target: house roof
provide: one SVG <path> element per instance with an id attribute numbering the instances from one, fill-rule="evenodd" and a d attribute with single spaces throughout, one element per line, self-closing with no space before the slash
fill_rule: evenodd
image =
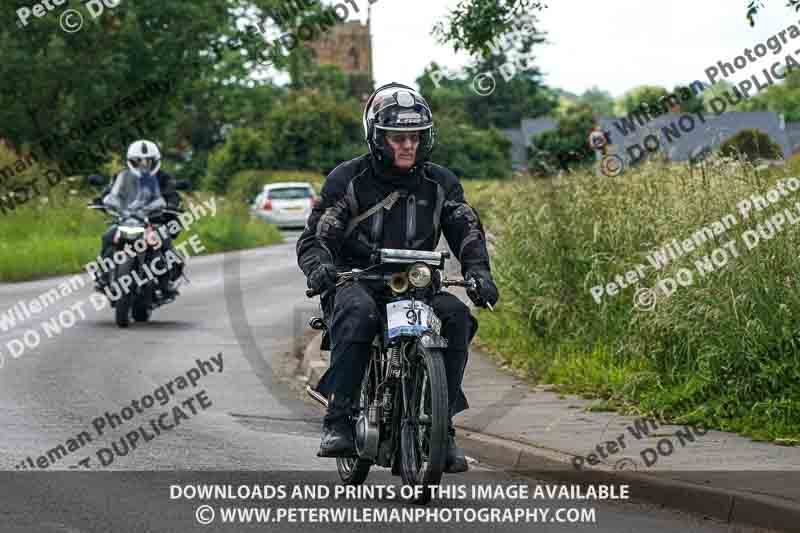
<path id="1" fill-rule="evenodd" d="M 557 122 L 555 119 L 548 117 L 541 117 L 534 119 L 523 119 L 521 122 L 521 126 L 520 130 L 526 146 L 530 146 L 532 136 L 537 135 L 557 127 Z"/>
<path id="2" fill-rule="evenodd" d="M 602 129 L 609 132 L 612 145 L 616 145 L 619 153 L 628 156 L 626 149 L 636 144 L 642 145 L 647 135 L 655 135 L 659 140 L 660 148 L 666 151 L 668 157 L 675 161 L 685 161 L 705 147 L 717 148 L 726 140 L 743 129 L 757 129 L 767 134 L 782 147 L 785 159 L 800 150 L 800 122 L 785 124 L 780 115 L 772 112 L 728 112 L 717 116 L 706 112 L 701 116 L 687 113 L 663 115 L 641 125 L 637 122 L 633 123 L 633 130 L 627 136 L 621 132 L 627 130 L 619 117 L 602 117 L 598 119 Z M 557 127 L 557 121 L 549 116 L 533 119 L 522 119 L 519 129 L 506 129 L 500 130 L 512 141 L 511 156 L 514 168 L 525 168 L 527 164 L 527 149 L 532 143 L 532 137 Z M 693 118 L 681 118 L 688 115 Z"/>
<path id="3" fill-rule="evenodd" d="M 800 152 L 800 122 L 792 122 L 786 124 L 786 130 L 790 145 L 792 153 Z"/>
<path id="4" fill-rule="evenodd" d="M 521 169 L 527 167 L 527 148 L 524 142 L 521 129 L 504 129 L 499 130 L 512 141 L 511 154 L 512 165 L 514 169 Z"/>
<path id="5" fill-rule="evenodd" d="M 620 147 L 620 154 L 635 144 L 643 145 L 646 137 L 653 134 L 659 141 L 660 150 L 665 151 L 670 160 L 677 161 L 688 160 L 692 154 L 705 147 L 717 148 L 726 140 L 744 129 L 756 129 L 768 134 L 782 149 L 786 159 L 792 154 L 792 147 L 786 127 L 779 115 L 772 112 L 727 112 L 718 116 L 707 112 L 700 115 L 687 113 L 677 114 L 671 113 L 660 116 L 642 125 L 637 122 L 629 122 L 626 127 L 621 118 L 600 118 L 601 128 L 610 132 L 611 144 Z M 628 136 L 622 133 L 628 129 Z"/>

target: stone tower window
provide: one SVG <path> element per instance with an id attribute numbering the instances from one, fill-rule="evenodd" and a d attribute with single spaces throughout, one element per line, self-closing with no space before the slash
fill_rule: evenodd
<path id="1" fill-rule="evenodd" d="M 355 47 L 351 47 L 348 53 L 350 57 L 352 64 L 352 68 L 355 70 L 360 70 L 359 56 L 358 51 Z"/>

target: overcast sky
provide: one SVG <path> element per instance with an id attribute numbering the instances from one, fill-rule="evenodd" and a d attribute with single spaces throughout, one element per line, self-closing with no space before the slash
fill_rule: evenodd
<path id="1" fill-rule="evenodd" d="M 548 85 L 579 93 L 594 85 L 611 92 L 616 97 L 638 84 L 655 84 L 669 87 L 696 79 L 707 81 L 704 71 L 719 60 L 733 61 L 734 57 L 798 21 L 800 14 L 785 6 L 785 0 L 769 0 L 757 20 L 755 28 L 750 27 L 745 17 L 747 0 L 671 0 L 664 2 L 649 0 L 606 0 L 602 2 L 582 0 L 550 0 L 550 6 L 539 15 L 541 28 L 548 32 L 550 44 L 540 47 L 536 63 L 543 71 Z M 378 84 L 394 81 L 412 84 L 431 60 L 452 68 L 457 68 L 470 61 L 466 55 L 454 53 L 450 47 L 438 44 L 431 34 L 435 22 L 442 19 L 459 0 L 377 0 L 372 7 L 372 29 L 375 79 Z M 776 57 L 771 52 L 751 68 L 737 73 L 729 81 L 743 79 L 800 49 L 799 37 Z M 359 6 L 366 6 L 368 0 L 356 0 Z M 362 8 L 361 15 L 365 18 L 366 10 Z"/>

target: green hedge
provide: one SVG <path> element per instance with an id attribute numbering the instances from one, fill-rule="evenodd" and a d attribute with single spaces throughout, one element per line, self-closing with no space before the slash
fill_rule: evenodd
<path id="1" fill-rule="evenodd" d="M 231 178 L 227 193 L 229 198 L 249 204 L 263 190 L 263 186 L 270 183 L 287 182 L 308 182 L 313 184 L 318 194 L 324 179 L 324 175 L 310 171 L 253 170 L 246 170 L 237 173 Z"/>

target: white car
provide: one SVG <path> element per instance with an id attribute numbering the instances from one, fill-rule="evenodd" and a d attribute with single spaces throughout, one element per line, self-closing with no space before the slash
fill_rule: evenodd
<path id="1" fill-rule="evenodd" d="M 304 227 L 313 207 L 319 200 L 311 184 L 300 182 L 285 182 L 265 185 L 262 192 L 258 195 L 251 206 L 251 212 L 256 216 L 279 227 Z"/>

